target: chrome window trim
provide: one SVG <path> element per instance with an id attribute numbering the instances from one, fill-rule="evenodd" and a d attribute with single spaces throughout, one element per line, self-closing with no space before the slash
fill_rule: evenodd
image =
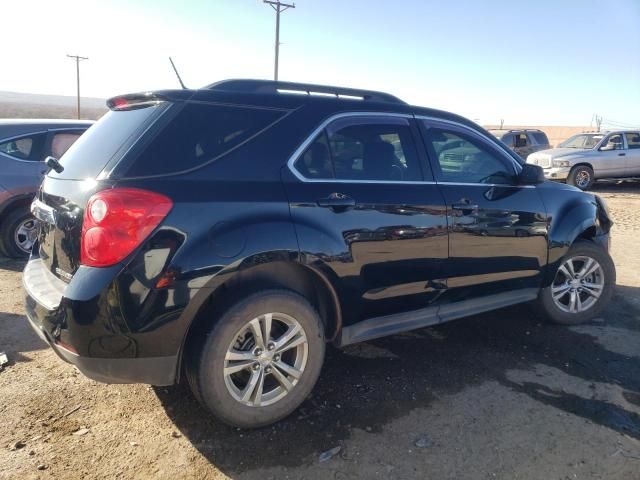
<path id="1" fill-rule="evenodd" d="M 321 132 L 331 123 L 341 118 L 358 117 L 384 117 L 405 118 L 409 120 L 414 118 L 413 114 L 408 114 L 388 112 L 343 112 L 331 116 L 324 120 L 303 142 L 293 153 L 287 162 L 287 166 L 297 179 L 305 183 L 364 183 L 387 184 L 433 184 L 436 182 L 420 181 L 394 181 L 372 180 L 327 179 L 310 179 L 304 176 L 295 168 L 294 164 Z"/>
<path id="2" fill-rule="evenodd" d="M 474 129 L 458 122 L 426 116 L 389 112 L 343 112 L 331 116 L 326 119 L 317 127 L 312 132 L 293 153 L 287 162 L 287 166 L 293 175 L 299 180 L 304 183 L 328 183 L 373 184 L 406 185 L 447 185 L 470 186 L 499 187 L 522 188 L 535 188 L 535 185 L 517 185 L 503 184 L 473 183 L 437 181 L 428 180 L 416 181 L 355 180 L 343 179 L 312 179 L 304 177 L 293 165 L 320 133 L 323 130 L 331 123 L 336 120 L 347 117 L 371 116 L 376 117 L 391 117 L 422 120 L 432 120 L 450 124 L 464 128 L 478 135 Z M 505 155 L 515 165 L 516 161 L 510 157 Z"/>

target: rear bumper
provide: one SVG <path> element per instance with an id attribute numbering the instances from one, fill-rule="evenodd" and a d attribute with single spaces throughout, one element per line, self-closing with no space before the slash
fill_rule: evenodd
<path id="1" fill-rule="evenodd" d="M 135 356 L 130 353 L 138 351 L 133 341 L 121 335 L 105 336 L 92 322 L 91 313 L 96 311 L 92 308 L 92 302 L 73 300 L 65 296 L 68 285 L 44 268 L 40 259 L 32 258 L 27 265 L 23 277 L 23 282 L 26 293 L 25 304 L 28 321 L 38 336 L 48 344 L 61 359 L 76 366 L 84 375 L 94 380 L 106 383 L 143 383 L 155 385 L 171 385 L 175 383 L 179 355 L 161 356 Z M 102 349 L 97 356 L 77 354 L 78 351 L 90 352 L 99 350 L 94 345 L 105 345 L 114 339 L 126 343 L 119 356 L 108 357 Z"/>

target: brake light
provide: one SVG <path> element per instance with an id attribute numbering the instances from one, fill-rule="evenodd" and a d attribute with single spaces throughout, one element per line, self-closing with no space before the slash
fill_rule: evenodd
<path id="1" fill-rule="evenodd" d="M 116 264 L 125 258 L 144 241 L 166 216 L 173 206 L 172 200 L 162 194 L 134 188 L 114 188 L 96 193 L 89 200 L 85 209 L 81 237 L 81 263 L 88 266 L 99 267 L 106 267 Z"/>

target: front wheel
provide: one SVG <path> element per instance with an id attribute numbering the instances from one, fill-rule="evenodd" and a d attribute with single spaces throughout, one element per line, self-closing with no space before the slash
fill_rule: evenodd
<path id="1" fill-rule="evenodd" d="M 188 378 L 195 395 L 211 412 L 226 423 L 236 427 L 253 428 L 271 424 L 293 412 L 308 396 L 316 382 L 320 372 L 325 352 L 324 331 L 320 317 L 306 299 L 296 293 L 280 290 L 270 290 L 252 295 L 232 307 L 218 319 L 200 348 L 193 355 L 190 363 Z"/>
<path id="2" fill-rule="evenodd" d="M 572 325 L 584 323 L 590 320 L 600 313 L 608 304 L 613 294 L 616 273 L 612 259 L 604 249 L 589 241 L 577 241 L 560 262 L 553 281 L 551 285 L 541 290 L 539 297 L 540 306 L 549 319 L 559 324 Z"/>
<path id="3" fill-rule="evenodd" d="M 584 165 L 580 165 L 572 168 L 567 178 L 567 183 L 580 189 L 584 191 L 588 190 L 592 185 L 594 181 L 594 174 L 593 169 L 588 166 Z"/>

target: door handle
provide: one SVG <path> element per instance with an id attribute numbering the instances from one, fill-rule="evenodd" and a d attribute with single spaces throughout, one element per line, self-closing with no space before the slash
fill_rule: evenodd
<path id="1" fill-rule="evenodd" d="M 317 200 L 317 203 L 320 207 L 344 210 L 354 207 L 356 204 L 355 199 L 344 194 L 340 193 L 332 193 L 327 197 Z"/>
<path id="2" fill-rule="evenodd" d="M 456 204 L 452 204 L 451 208 L 455 210 L 469 211 L 478 210 L 479 206 L 477 204 L 463 203 L 454 203 Z"/>
<path id="3" fill-rule="evenodd" d="M 627 154 L 623 153 L 619 153 L 618 156 L 624 156 Z"/>

